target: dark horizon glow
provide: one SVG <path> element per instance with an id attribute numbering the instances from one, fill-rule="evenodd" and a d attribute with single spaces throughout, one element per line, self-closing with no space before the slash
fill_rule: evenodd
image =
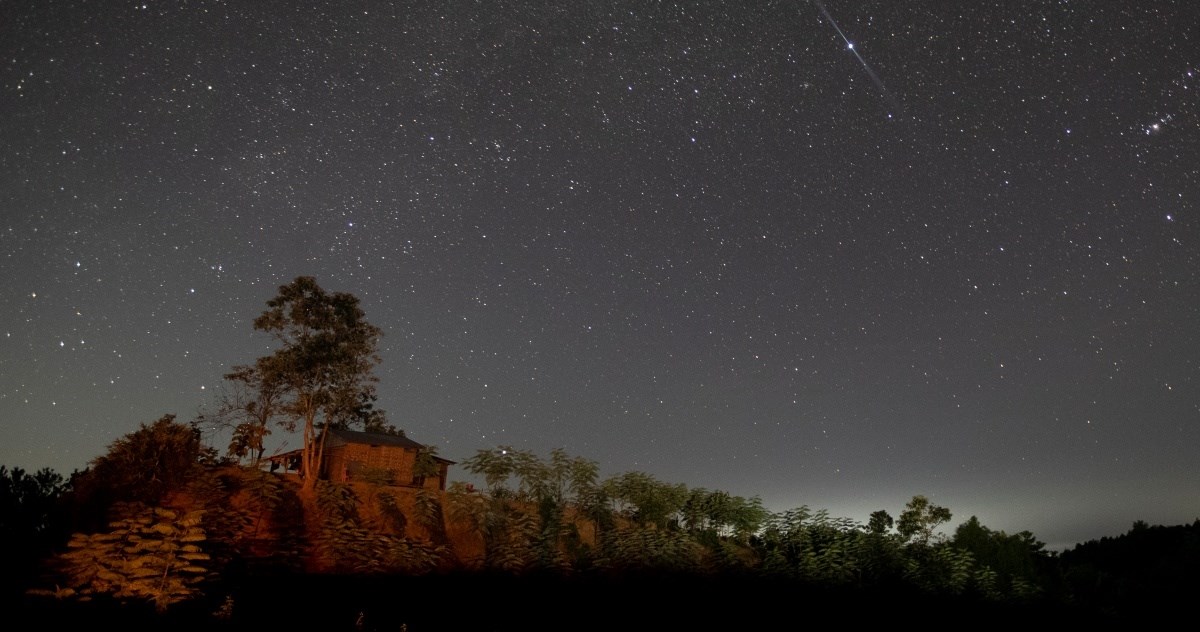
<path id="1" fill-rule="evenodd" d="M 185 422 L 216 399 L 225 373 L 273 348 L 251 325 L 280 285 L 309 274 L 325 289 L 358 295 L 369 321 L 384 330 L 378 402 L 392 423 L 453 461 L 502 444 L 546 455 L 555 447 L 597 461 L 605 476 L 637 470 L 669 482 L 760 497 L 773 512 L 805 506 L 865 522 L 871 510 L 898 511 L 916 493 L 952 510 L 952 528 L 974 514 L 990 529 L 1032 532 L 1053 549 L 1127 531 L 1135 519 L 1170 526 L 1200 518 L 1200 106 L 1195 3 L 977 3 L 932 7 L 916 3 L 648 3 L 631 1 L 486 3 L 316 3 L 306 10 L 275 0 L 233 6 L 202 0 L 188 3 L 24 3 L 0 20 L 0 415 L 0 465 L 71 473 L 106 451 L 108 444 L 169 412 Z M 297 438 L 276 433 L 271 449 L 295 448 Z"/>

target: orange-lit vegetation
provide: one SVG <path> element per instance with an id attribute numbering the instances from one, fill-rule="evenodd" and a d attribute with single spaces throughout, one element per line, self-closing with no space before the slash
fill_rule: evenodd
<path id="1" fill-rule="evenodd" d="M 1077 617 L 1102 604 L 1115 612 L 1123 597 L 1147 597 L 1145 586 L 1171 580 L 1167 595 L 1196 583 L 1183 569 L 1197 561 L 1200 524 L 1170 528 L 1142 525 L 1118 539 L 1086 543 L 1060 555 L 1048 553 L 1031 533 L 993 532 L 972 516 L 948 535 L 938 530 L 951 519 L 950 511 L 915 495 L 896 522 L 880 510 L 866 526 L 805 507 L 772 514 L 754 500 L 659 481 L 638 471 L 599 480 L 595 463 L 556 450 L 548 459 L 507 447 L 479 451 L 462 466 L 488 481 L 482 490 L 457 482 L 444 492 L 360 481 L 345 483 L 318 481 L 308 496 L 296 475 L 272 473 L 211 458 L 212 451 L 180 437 L 195 436 L 191 428 L 166 417 L 118 441 L 87 470 L 56 486 L 51 472 L 32 477 L 3 469 L 6 535 L 40 544 L 36 566 L 25 550 L 24 577 L 9 577 L 9 588 L 23 590 L 28 604 L 70 603 L 141 604 L 164 616 L 173 610 L 215 619 L 228 615 L 250 586 L 289 585 L 301 578 L 356 578 L 358 582 L 417 581 L 453 592 L 468 576 L 526 586 L 557 578 L 556 591 L 575 583 L 601 594 L 620 585 L 653 589 L 667 589 L 649 577 L 702 591 L 726 583 L 758 590 L 837 591 L 835 601 L 862 594 L 872 599 L 934 599 L 994 608 L 1072 608 Z M 171 476 L 163 469 L 182 467 L 187 476 Z M 1138 569 L 1154 563 L 1157 576 Z M 51 532 L 60 539 L 36 539 Z"/>
<path id="2" fill-rule="evenodd" d="M 282 290 L 255 324 L 281 341 L 281 349 L 227 376 L 240 388 L 215 414 L 185 425 L 169 414 L 120 439 L 69 481 L 48 469 L 33 475 L 0 466 L 0 522 L 7 546 L 5 596 L 18 598 L 45 620 L 88 604 L 109 613 L 148 608 L 157 623 L 172 615 L 201 626 L 360 621 L 366 607 L 395 624 L 444 621 L 437 629 L 554 627 L 564 615 L 576 618 L 565 628 L 638 629 L 655 622 L 702 624 L 762 622 L 798 598 L 815 610 L 849 606 L 856 616 L 885 616 L 886 606 L 932 604 L 942 608 L 966 606 L 974 612 L 1113 617 L 1146 605 L 1150 597 L 1180 598 L 1196 588 L 1200 554 L 1200 523 L 1172 528 L 1142 526 L 1115 540 L 1084 544 L 1060 555 L 1048 552 L 1032 533 L 993 531 L 971 517 L 946 534 L 953 513 L 918 494 L 896 518 L 877 510 L 865 525 L 804 506 L 776 513 L 754 498 L 662 481 L 642 471 L 601 478 L 599 463 L 555 449 L 545 457 L 509 446 L 481 449 L 458 466 L 484 482 L 481 490 L 457 481 L 444 490 L 392 485 L 388 474 L 365 470 L 351 482 L 319 479 L 320 427 L 359 426 L 396 433 L 373 407 L 373 340 L 380 333 L 365 323 L 352 296 L 327 294 L 303 276 Z M 271 425 L 304 429 L 305 460 L 299 474 L 264 472 L 260 457 Z M 198 426 L 224 421 L 233 437 L 224 457 L 202 441 Z M 430 450 L 417 469 L 433 467 Z"/>

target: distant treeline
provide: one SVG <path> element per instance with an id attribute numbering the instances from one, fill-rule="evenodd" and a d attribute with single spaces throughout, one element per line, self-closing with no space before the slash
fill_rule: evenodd
<path id="1" fill-rule="evenodd" d="M 483 450 L 460 465 L 486 482 L 482 490 L 456 482 L 446 491 L 396 488 L 382 483 L 317 483 L 310 494 L 295 478 L 236 464 L 204 446 L 196 429 L 166 416 L 113 443 L 108 452 L 68 478 L 47 469 L 32 473 L 0 466 L 0 531 L 3 535 L 4 605 L 18 605 L 51 628 L 72 616 L 94 623 L 100 616 L 129 617 L 202 629 L 325 621 L 331 629 L 401 629 L 456 629 L 456 625 L 498 630 L 539 628 L 660 629 L 667 623 L 743 625 L 780 616 L 824 615 L 841 607 L 847 620 L 898 616 L 892 607 L 969 611 L 975 615 L 1144 621 L 1145 614 L 1178 611 L 1200 590 L 1200 521 L 1175 527 L 1136 523 L 1126 534 L 1080 544 L 1056 555 L 1030 534 L 991 530 L 972 516 L 948 534 L 940 531 L 953 514 L 918 494 L 896 518 L 881 509 L 865 525 L 805 507 L 778 513 L 766 511 L 757 499 L 663 482 L 638 471 L 600 480 L 596 463 L 555 450 L 546 458 L 507 446 Z"/>

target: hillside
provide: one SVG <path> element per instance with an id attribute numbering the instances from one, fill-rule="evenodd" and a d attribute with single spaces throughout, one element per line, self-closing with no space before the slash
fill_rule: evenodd
<path id="1" fill-rule="evenodd" d="M 68 549 L 47 563 L 48 573 L 16 608 L 55 630 L 110 620 L 127 629 L 143 621 L 148 628 L 245 629 L 276 625 L 326 629 L 489 630 L 557 629 L 567 620 L 571 629 L 663 629 L 765 626 L 781 620 L 838 617 L 847 621 L 884 625 L 915 611 L 1014 622 L 1090 623 L 1143 620 L 1147 613 L 1173 613 L 1193 588 L 1197 526 L 1143 529 L 1114 540 L 1091 543 L 1062 558 L 1044 553 L 1028 535 L 993 532 L 972 519 L 949 540 L 911 541 L 885 528 L 867 528 L 803 509 L 768 516 L 748 539 L 704 523 L 655 522 L 627 507 L 592 513 L 602 521 L 582 518 L 579 508 L 497 487 L 483 493 L 458 484 L 443 492 L 357 482 L 320 485 L 307 496 L 295 476 L 226 466 L 205 469 L 154 506 L 117 504 L 107 531 L 74 534 Z"/>

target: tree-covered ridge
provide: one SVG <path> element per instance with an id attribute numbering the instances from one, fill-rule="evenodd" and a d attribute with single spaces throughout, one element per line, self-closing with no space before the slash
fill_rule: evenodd
<path id="1" fill-rule="evenodd" d="M 507 446 L 477 451 L 462 467 L 485 480 L 482 490 L 457 481 L 445 492 L 397 488 L 376 482 L 338 483 L 319 481 L 313 501 L 307 504 L 299 480 L 216 459 L 197 439 L 196 430 L 167 416 L 113 443 L 108 453 L 65 483 L 50 471 L 30 476 L 0 467 L 6 534 L 42 544 L 41 573 L 18 586 L 49 599 L 143 603 L 162 611 L 201 603 L 216 617 L 244 584 L 265 577 L 323 575 L 430 578 L 452 573 L 485 573 L 492 577 L 628 578 L 652 574 L 781 582 L 809 589 L 921 595 L 1003 606 L 1086 606 L 1118 612 L 1130 602 L 1166 595 L 1185 599 L 1196 586 L 1195 569 L 1200 566 L 1200 523 L 1176 527 L 1137 526 L 1124 536 L 1081 544 L 1060 556 L 1046 551 L 1032 533 L 994 531 L 972 516 L 948 533 L 941 531 L 953 514 L 920 495 L 911 498 L 897 520 L 879 509 L 865 525 L 804 506 L 780 512 L 767 511 L 757 499 L 661 481 L 641 471 L 600 478 L 598 463 L 556 449 L 547 458 Z M 58 541 L 46 542 L 45 533 L 60 533 Z"/>
<path id="2" fill-rule="evenodd" d="M 1055 555 L 1028 530 L 1013 534 L 989 529 L 973 515 L 947 534 L 953 513 L 922 494 L 913 496 L 896 518 L 880 508 L 863 524 L 806 505 L 773 513 L 757 498 L 663 481 L 636 470 L 602 478 L 600 464 L 557 448 L 545 456 L 509 446 L 481 449 L 459 465 L 484 482 L 481 489 L 456 481 L 444 492 L 391 487 L 388 472 L 367 473 L 351 484 L 319 480 L 322 429 L 353 427 L 400 434 L 375 407 L 374 346 L 381 332 L 368 324 L 353 295 L 326 293 L 308 276 L 285 285 L 254 324 L 281 346 L 226 376 L 232 388 L 212 412 L 185 424 L 168 414 L 111 443 L 107 452 L 67 479 L 47 469 L 32 475 L 0 466 L 0 532 L 7 537 L 5 597 L 19 594 L 65 604 L 78 602 L 142 605 L 160 614 L 185 610 L 205 621 L 229 621 L 251 587 L 285 578 L 413 578 L 434 586 L 440 576 L 482 576 L 505 581 L 605 579 L 661 590 L 660 577 L 698 589 L 720 585 L 717 595 L 781 586 L 785 592 L 948 599 L 978 607 L 1089 608 L 1111 614 L 1139 607 L 1162 595 L 1184 600 L 1199 586 L 1200 523 L 1174 528 L 1138 526 L 1129 534 Z M 302 432 L 304 458 L 299 477 L 262 471 L 263 442 L 273 427 Z M 231 436 L 224 455 L 205 443 L 201 428 L 224 427 Z M 433 446 L 417 458 L 418 475 L 434 474 Z"/>

